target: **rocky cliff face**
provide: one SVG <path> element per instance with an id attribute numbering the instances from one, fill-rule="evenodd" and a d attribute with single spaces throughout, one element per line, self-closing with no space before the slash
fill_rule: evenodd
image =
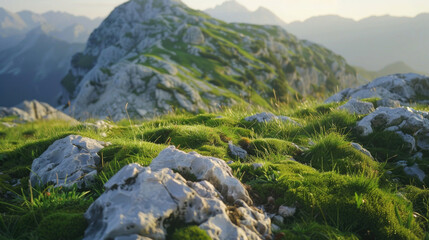
<path id="1" fill-rule="evenodd" d="M 71 69 L 62 82 L 65 90 L 61 100 L 63 104 L 72 99 L 71 109 L 79 118 L 98 117 L 110 117 L 116 121 L 126 116 L 125 107 L 128 102 L 128 111 L 131 117 L 149 117 L 167 112 L 177 108 L 191 112 L 210 111 L 222 106 L 240 103 L 249 103 L 268 106 L 271 98 L 276 97 L 281 100 L 288 101 L 297 95 L 296 91 L 304 95 L 333 90 L 339 87 L 350 86 L 357 82 L 355 71 L 349 66 L 343 58 L 318 45 L 300 40 L 278 27 L 241 24 L 228 24 L 210 17 L 201 12 L 190 9 L 178 0 L 132 0 L 116 8 L 104 22 L 90 36 L 85 51 L 74 56 Z M 275 97 L 272 89 L 276 91 Z"/>

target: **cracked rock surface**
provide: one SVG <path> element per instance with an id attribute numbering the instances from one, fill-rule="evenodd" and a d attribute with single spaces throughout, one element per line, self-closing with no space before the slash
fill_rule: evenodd
<path id="1" fill-rule="evenodd" d="M 345 110 L 352 114 L 356 114 L 360 115 L 364 114 L 368 114 L 374 111 L 374 105 L 371 103 L 361 101 L 354 99 L 350 99 L 347 103 L 339 107 L 339 109 Z"/>
<path id="2" fill-rule="evenodd" d="M 409 108 L 397 108 L 379 107 L 372 113 L 367 116 L 357 123 L 357 129 L 364 137 L 374 132 L 374 129 L 378 129 L 388 131 L 392 131 L 398 134 L 408 146 L 412 152 L 418 149 L 425 150 L 429 150 L 429 112 L 419 111 Z"/>
<path id="3" fill-rule="evenodd" d="M 158 156 L 149 167 L 143 167 L 138 164 L 131 164 L 124 167 L 105 184 L 106 191 L 92 204 L 85 214 L 90 224 L 85 233 L 85 240 L 94 239 L 137 239 L 165 239 L 167 233 L 166 229 L 177 221 L 198 225 L 201 229 L 205 230 L 212 239 L 256 239 L 264 239 L 271 234 L 271 222 L 269 217 L 246 202 L 248 194 L 244 187 L 242 195 L 233 195 L 236 199 L 232 204 L 224 199 L 230 195 L 222 193 L 227 184 L 237 185 L 238 180 L 229 175 L 229 166 L 219 163 L 220 159 L 204 157 L 193 153 L 188 154 L 169 147 Z M 187 181 L 178 173 L 174 173 L 171 169 L 187 170 L 195 174 L 198 178 L 198 182 Z M 232 221 L 231 208 L 240 216 L 240 221 L 236 224 Z M 173 165 L 174 161 L 179 163 Z"/>
<path id="4" fill-rule="evenodd" d="M 429 77 L 412 73 L 407 74 L 400 74 L 390 75 L 378 78 L 369 83 L 353 89 L 348 88 L 332 96 L 326 100 L 326 103 L 344 101 L 351 98 L 357 99 L 374 98 L 386 99 L 383 105 L 396 105 L 396 101 L 406 105 L 410 102 L 416 102 L 424 104 L 429 104 Z"/>
<path id="5" fill-rule="evenodd" d="M 89 185 L 97 173 L 96 169 L 101 160 L 97 153 L 110 143 L 107 143 L 84 137 L 76 135 L 71 135 L 56 141 L 38 158 L 33 161 L 31 169 L 30 179 L 33 186 L 38 185 L 53 184 L 57 187 L 62 186 L 71 186 L 76 183 L 80 186 L 84 183 Z"/>

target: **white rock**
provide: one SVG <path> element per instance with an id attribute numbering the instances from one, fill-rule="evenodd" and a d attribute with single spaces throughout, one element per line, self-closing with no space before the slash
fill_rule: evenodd
<path id="1" fill-rule="evenodd" d="M 183 38 L 183 41 L 186 43 L 192 44 L 199 45 L 203 44 L 205 40 L 204 36 L 200 28 L 196 26 L 192 26 L 187 29 L 185 34 Z"/>
<path id="2" fill-rule="evenodd" d="M 271 227 L 273 232 L 276 232 L 281 230 L 281 228 L 275 224 L 273 223 L 272 222 Z"/>
<path id="3" fill-rule="evenodd" d="M 99 141 L 75 135 L 72 135 L 56 141 L 38 158 L 33 161 L 31 169 L 30 179 L 33 186 L 37 185 L 54 184 L 56 187 L 61 186 L 70 186 L 76 183 L 80 186 L 84 183 L 86 184 L 90 184 L 97 172 L 97 165 L 100 164 L 100 158 L 97 154 L 100 150 L 109 145 L 109 143 Z"/>
<path id="4" fill-rule="evenodd" d="M 166 168 L 189 172 L 195 175 L 198 180 L 206 180 L 213 183 L 217 190 L 224 196 L 227 201 L 232 202 L 236 201 L 238 198 L 252 205 L 252 201 L 241 182 L 234 177 L 233 176 L 231 168 L 222 160 L 217 158 L 203 156 L 195 152 L 188 153 L 178 150 L 173 146 L 170 146 L 162 151 L 151 163 L 150 166 L 154 171 Z"/>
<path id="5" fill-rule="evenodd" d="M 412 159 L 414 160 L 421 159 L 419 160 L 423 159 L 423 153 L 421 152 L 419 152 L 412 156 Z"/>
<path id="6" fill-rule="evenodd" d="M 296 210 L 296 209 L 297 208 L 293 207 L 284 206 L 283 205 L 279 207 L 278 214 L 283 217 L 291 217 L 295 214 Z"/>
<path id="7" fill-rule="evenodd" d="M 232 156 L 237 157 L 243 160 L 244 159 L 246 159 L 248 154 L 247 151 L 238 146 L 235 146 L 231 141 L 228 143 L 228 147 L 230 152 Z"/>
<path id="8" fill-rule="evenodd" d="M 424 86 L 429 86 L 429 77 L 412 73 L 407 74 L 398 74 L 381 77 L 376 79 L 369 83 L 354 89 L 346 89 L 327 99 L 326 103 L 343 101 L 350 98 L 354 98 L 359 99 L 376 97 L 388 101 L 386 102 L 381 102 L 381 106 L 397 107 L 397 102 L 393 102 L 398 101 L 403 104 L 407 104 L 410 102 L 420 102 L 425 103 L 428 101 L 421 101 L 419 97 L 423 96 L 429 99 L 429 90 Z M 394 100 L 391 102 L 388 100 Z"/>
<path id="9" fill-rule="evenodd" d="M 385 107 L 389 107 L 396 108 L 401 107 L 401 103 L 399 101 L 390 99 L 382 99 L 378 101 L 377 102 L 377 106 Z"/>
<path id="10" fill-rule="evenodd" d="M 375 110 L 373 104 L 371 103 L 360 101 L 355 99 L 351 99 L 345 104 L 339 107 L 339 109 L 345 110 L 352 114 L 357 114 L 361 115 L 364 114 L 368 114 L 374 111 Z"/>
<path id="11" fill-rule="evenodd" d="M 83 125 L 87 128 L 95 130 L 95 131 L 108 130 L 114 127 L 110 124 L 103 120 L 99 120 L 94 123 L 84 123 Z"/>
<path id="12" fill-rule="evenodd" d="M 278 223 L 282 224 L 284 221 L 284 217 L 283 217 L 279 215 L 275 215 L 272 219 L 272 220 L 274 223 Z"/>
<path id="13" fill-rule="evenodd" d="M 269 122 L 279 120 L 285 122 L 289 122 L 293 124 L 299 125 L 297 122 L 288 117 L 284 116 L 277 116 L 271 113 L 263 112 L 262 113 L 256 114 L 245 118 L 244 120 L 249 122 L 254 121 L 256 121 L 260 123 Z"/>
<path id="14" fill-rule="evenodd" d="M 264 164 L 262 163 L 253 163 L 252 166 L 255 170 L 256 169 L 263 168 Z"/>
<path id="15" fill-rule="evenodd" d="M 374 159 L 370 152 L 366 149 L 361 146 L 360 144 L 356 143 L 351 143 L 352 147 L 368 156 L 373 159 Z"/>
<path id="16" fill-rule="evenodd" d="M 427 112 L 419 111 L 409 108 L 395 108 L 379 107 L 372 113 L 367 116 L 357 123 L 357 128 L 363 136 L 367 136 L 373 132 L 375 127 L 381 130 L 396 132 L 407 144 L 411 151 L 417 150 L 417 148 L 424 150 L 429 150 L 429 121 Z"/>
<path id="17" fill-rule="evenodd" d="M 85 232 L 84 240 L 95 239 L 153 239 L 165 239 L 169 224 L 167 220 L 174 219 L 188 223 L 198 224 L 201 229 L 205 230 L 212 239 L 244 239 L 263 239 L 271 233 L 270 224 L 270 219 L 263 214 L 251 208 L 239 199 L 235 208 L 241 213 L 240 226 L 233 224 L 228 215 L 228 208 L 220 198 L 214 186 L 209 181 L 195 182 L 188 182 L 180 175 L 167 168 L 156 170 L 150 167 L 144 168 L 137 164 L 130 164 L 122 169 L 105 184 L 106 191 L 90 206 L 85 215 L 90 224 Z"/>
<path id="18" fill-rule="evenodd" d="M 426 175 L 426 174 L 421 170 L 417 164 L 415 164 L 411 167 L 404 167 L 404 171 L 407 175 L 412 176 L 416 176 L 422 183 Z"/>

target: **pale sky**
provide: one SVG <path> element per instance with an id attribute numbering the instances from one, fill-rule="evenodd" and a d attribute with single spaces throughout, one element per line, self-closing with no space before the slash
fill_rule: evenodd
<path id="1" fill-rule="evenodd" d="M 254 10 L 261 6 L 268 8 L 281 18 L 287 23 L 298 20 L 304 20 L 310 17 L 330 14 L 334 14 L 358 20 L 369 16 L 378 15 L 408 16 L 412 17 L 420 13 L 429 12 L 429 0 L 236 0 L 250 10 Z M 116 6 L 128 0 L 0 0 L 0 6 L 8 10 L 15 12 L 23 10 L 29 10 L 40 13 L 52 10 L 68 12 L 77 15 L 84 15 L 92 18 L 97 17 L 105 17 Z M 181 0 L 192 8 L 204 10 L 216 6 L 226 0 Z"/>

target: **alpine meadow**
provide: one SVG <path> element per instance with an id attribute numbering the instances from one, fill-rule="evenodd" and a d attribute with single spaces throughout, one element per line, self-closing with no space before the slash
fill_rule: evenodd
<path id="1" fill-rule="evenodd" d="M 107 17 L 93 18 L 52 11 L 41 14 L 39 10 L 11 11 L 0 7 L 0 171 L 0 240 L 207 240 L 234 240 L 429 239 L 429 86 L 429 77 L 407 65 L 406 59 L 391 59 L 392 64 L 378 71 L 348 63 L 348 59 L 318 43 L 319 35 L 330 34 L 321 28 L 308 41 L 293 35 L 326 23 L 310 21 L 288 24 L 264 6 L 253 12 L 234 0 L 203 11 L 192 8 L 179 0 L 129 0 L 116 7 Z M 375 60 L 370 54 L 379 55 L 382 50 L 371 53 L 372 44 L 364 51 L 339 34 L 328 37 L 357 56 Z"/>

